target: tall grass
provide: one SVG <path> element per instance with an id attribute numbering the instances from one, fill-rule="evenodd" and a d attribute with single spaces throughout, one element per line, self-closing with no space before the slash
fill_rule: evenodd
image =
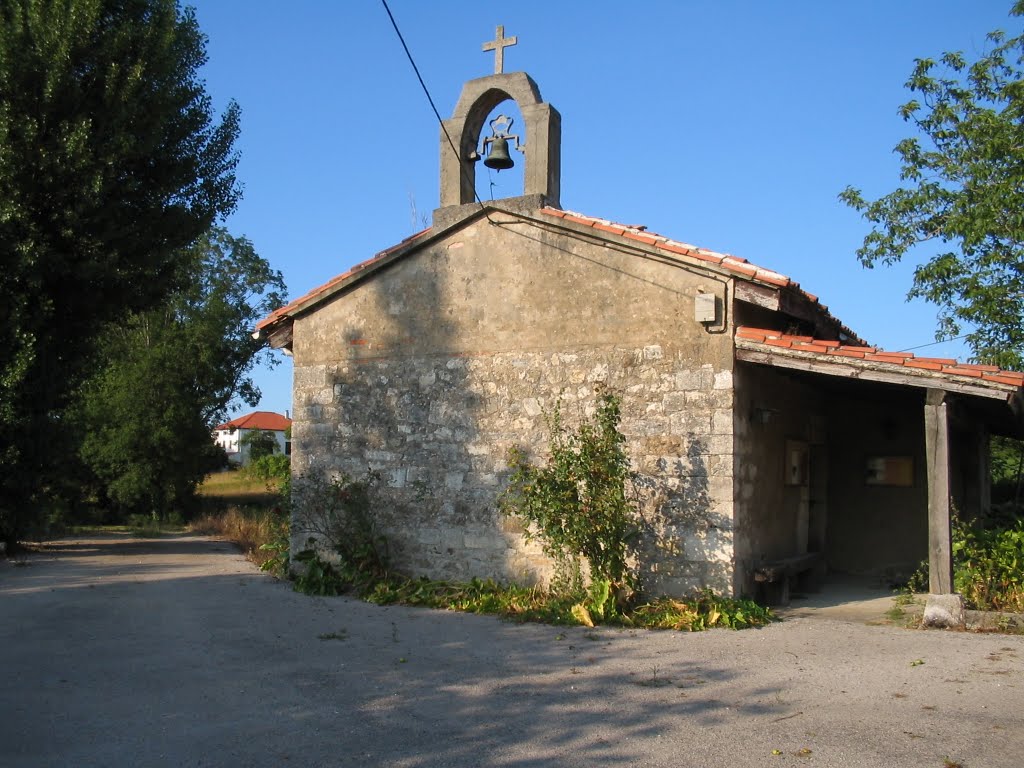
<path id="1" fill-rule="evenodd" d="M 206 513 L 191 522 L 188 527 L 189 532 L 223 538 L 236 543 L 251 561 L 259 567 L 275 556 L 274 552 L 262 548 L 264 544 L 270 544 L 287 535 L 288 519 L 276 508 L 245 508 L 231 505 L 226 511 L 219 513 Z"/>

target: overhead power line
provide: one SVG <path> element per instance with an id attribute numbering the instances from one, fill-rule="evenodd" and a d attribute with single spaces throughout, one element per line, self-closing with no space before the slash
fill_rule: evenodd
<path id="1" fill-rule="evenodd" d="M 962 340 L 967 338 L 970 334 L 966 334 L 950 339 L 945 339 L 924 344 L 918 345 L 903 349 L 897 351 L 904 352 L 908 352 L 914 350 L 951 342 Z"/>
<path id="2" fill-rule="evenodd" d="M 412 67 L 423 91 L 454 155 L 459 160 L 460 173 L 466 181 L 470 181 L 460 156 L 445 126 L 442 118 L 415 62 L 406 42 L 388 5 L 387 0 L 380 0 L 391 22 L 393 28 L 404 50 L 408 60 Z M 474 198 L 490 221 L 482 202 L 476 191 L 474 183 L 473 188 Z"/>

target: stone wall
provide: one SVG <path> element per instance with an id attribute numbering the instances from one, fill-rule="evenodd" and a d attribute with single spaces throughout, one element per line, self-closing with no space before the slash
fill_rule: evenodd
<path id="1" fill-rule="evenodd" d="M 622 429 L 637 474 L 636 491 L 642 501 L 645 532 L 640 557 L 645 588 L 654 593 L 680 594 L 701 585 L 732 593 L 732 474 L 733 466 L 731 341 L 727 334 L 709 334 L 692 319 L 692 295 L 709 287 L 699 277 L 669 265 L 649 263 L 627 253 L 611 252 L 568 234 L 542 230 L 526 238 L 482 223 L 436 243 L 295 324 L 293 471 L 360 476 L 370 468 L 384 477 L 378 515 L 397 565 L 409 572 L 444 578 L 492 577 L 531 583 L 549 580 L 552 567 L 535 543 L 526 543 L 517 524 L 498 513 L 497 500 L 508 479 L 508 450 L 516 446 L 541 459 L 549 441 L 545 416 L 559 402 L 568 425 L 591 412 L 602 386 L 622 396 Z M 292 548 L 304 547 L 304 534 L 295 535 Z"/>

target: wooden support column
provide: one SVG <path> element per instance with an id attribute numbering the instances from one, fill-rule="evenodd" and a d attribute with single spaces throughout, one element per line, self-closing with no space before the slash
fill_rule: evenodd
<path id="1" fill-rule="evenodd" d="M 931 594 L 945 595 L 953 592 L 950 508 L 948 404 L 945 391 L 928 389 L 925 407 L 925 431 L 928 492 L 929 568 L 929 590 Z"/>

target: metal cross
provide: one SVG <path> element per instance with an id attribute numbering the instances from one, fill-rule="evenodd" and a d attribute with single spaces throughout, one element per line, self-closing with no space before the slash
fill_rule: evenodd
<path id="1" fill-rule="evenodd" d="M 517 44 L 517 37 L 513 36 L 508 38 L 504 38 L 504 28 L 502 24 L 496 27 L 496 39 L 483 44 L 482 48 L 483 52 L 495 50 L 495 74 L 502 74 L 504 62 L 504 48 L 508 46 L 512 46 Z"/>

